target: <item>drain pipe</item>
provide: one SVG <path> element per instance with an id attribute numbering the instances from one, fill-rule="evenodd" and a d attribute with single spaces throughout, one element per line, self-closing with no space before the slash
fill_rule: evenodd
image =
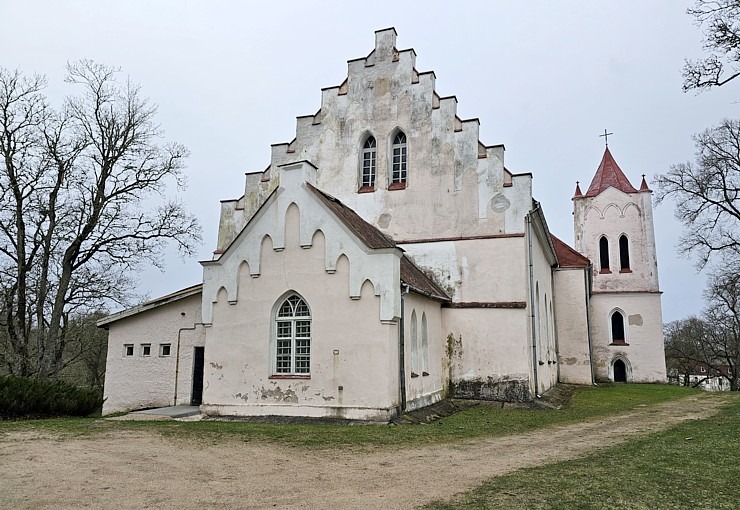
<path id="1" fill-rule="evenodd" d="M 174 390 L 173 405 L 177 406 L 178 389 L 178 385 L 180 362 L 180 357 L 181 335 L 182 331 L 192 331 L 196 329 L 198 325 L 203 325 L 203 323 L 196 323 L 191 327 L 184 327 L 179 329 L 177 334 L 176 357 L 176 364 L 174 386 Z"/>
<path id="2" fill-rule="evenodd" d="M 399 417 L 402 415 L 406 408 L 406 387 L 405 364 L 405 358 L 404 315 L 404 297 L 409 291 L 408 285 L 402 284 L 401 287 L 401 312 L 399 324 L 399 366 L 400 388 L 400 394 L 401 402 L 400 406 Z"/>
<path id="3" fill-rule="evenodd" d="M 587 320 L 587 334 L 588 342 L 589 360 L 591 380 L 592 385 L 596 387 L 594 365 L 592 341 L 592 331 L 590 307 L 590 281 L 593 269 L 592 268 L 592 264 L 589 263 L 587 269 L 586 278 L 584 279 L 585 285 L 586 316 Z"/>
<path id="4" fill-rule="evenodd" d="M 526 216 L 528 245 L 530 296 L 530 312 L 532 332 L 532 344 L 533 370 L 535 390 L 535 396 L 539 399 L 541 395 L 538 394 L 538 368 L 536 327 L 534 283 L 533 256 L 532 234 L 531 219 L 532 211 Z"/>

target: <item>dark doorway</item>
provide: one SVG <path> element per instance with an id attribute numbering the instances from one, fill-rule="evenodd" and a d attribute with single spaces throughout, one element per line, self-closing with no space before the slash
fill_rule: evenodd
<path id="1" fill-rule="evenodd" d="M 191 405 L 201 405 L 202 403 L 203 382 L 204 374 L 204 347 L 195 347 L 194 354 L 193 376 L 192 389 Z"/>
<path id="2" fill-rule="evenodd" d="M 614 382 L 626 382 L 627 380 L 626 368 L 625 363 L 621 360 L 616 360 L 613 365 L 614 377 Z"/>

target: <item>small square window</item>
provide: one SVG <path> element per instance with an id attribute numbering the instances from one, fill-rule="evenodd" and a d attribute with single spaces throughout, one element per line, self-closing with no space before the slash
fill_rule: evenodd
<path id="1" fill-rule="evenodd" d="M 170 356 L 171 352 L 171 344 L 160 344 L 160 353 L 159 353 L 161 357 L 166 357 Z"/>
<path id="2" fill-rule="evenodd" d="M 144 356 L 150 356 L 151 354 L 151 344 L 141 344 L 141 355 Z"/>
<path id="3" fill-rule="evenodd" d="M 132 344 L 125 344 L 124 347 L 124 356 L 130 357 L 134 355 L 134 345 Z"/>

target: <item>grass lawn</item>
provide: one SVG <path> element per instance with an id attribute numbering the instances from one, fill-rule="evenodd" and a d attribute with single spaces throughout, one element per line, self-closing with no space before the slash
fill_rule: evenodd
<path id="1" fill-rule="evenodd" d="M 188 422 L 166 421 L 113 421 L 96 418 L 78 418 L 35 420 L 0 421 L 0 434 L 16 430 L 34 430 L 65 435 L 83 435 L 107 432 L 146 430 L 158 432 L 168 436 L 207 441 L 215 441 L 227 437 L 248 441 L 272 441 L 293 446 L 331 448 L 344 446 L 365 447 L 401 446 L 452 442 L 479 437 L 492 437 L 521 433 L 553 425 L 571 423 L 627 411 L 641 404 L 649 405 L 694 394 L 698 390 L 666 385 L 627 385 L 584 387 L 577 390 L 570 407 L 559 410 L 502 409 L 483 405 L 474 407 L 429 425 L 393 426 L 359 426 L 304 424 L 274 424 L 210 421 Z"/>
<path id="2" fill-rule="evenodd" d="M 581 459 L 556 463 L 536 468 L 519 470 L 509 475 L 494 478 L 478 488 L 460 495 L 449 502 L 436 502 L 423 507 L 428 510 L 476 509 L 608 509 L 619 508 L 642 509 L 740 509 L 740 395 L 727 395 L 732 400 L 718 415 L 708 419 L 688 422 L 663 432 L 643 437 L 620 446 L 607 448 Z"/>

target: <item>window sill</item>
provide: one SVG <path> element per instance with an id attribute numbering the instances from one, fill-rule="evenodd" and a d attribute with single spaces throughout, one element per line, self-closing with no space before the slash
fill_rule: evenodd
<path id="1" fill-rule="evenodd" d="M 611 274 L 612 272 L 608 269 L 601 269 L 599 272 L 599 274 Z"/>
<path id="2" fill-rule="evenodd" d="M 268 375 L 268 379 L 289 379 L 308 380 L 311 378 L 310 374 L 274 374 L 269 376 Z"/>
<path id="3" fill-rule="evenodd" d="M 390 190 L 388 191 L 405 189 L 407 186 L 406 182 L 394 182 L 389 185 L 388 190 Z"/>
<path id="4" fill-rule="evenodd" d="M 375 191 L 375 190 L 374 186 L 363 186 L 358 189 L 358 193 L 371 193 Z"/>
<path id="5" fill-rule="evenodd" d="M 631 269 L 627 268 L 629 269 L 620 269 L 619 273 L 632 273 Z"/>
<path id="6" fill-rule="evenodd" d="M 609 344 L 611 346 L 629 346 L 629 344 L 624 341 L 615 341 Z"/>

